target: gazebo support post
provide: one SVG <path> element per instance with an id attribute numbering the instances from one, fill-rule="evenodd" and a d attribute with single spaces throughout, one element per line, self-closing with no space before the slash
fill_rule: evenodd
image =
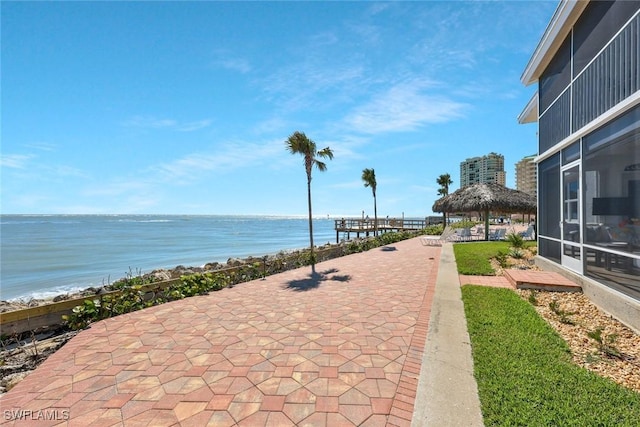
<path id="1" fill-rule="evenodd" d="M 485 226 L 485 241 L 489 241 L 489 210 L 485 210 L 484 214 Z"/>

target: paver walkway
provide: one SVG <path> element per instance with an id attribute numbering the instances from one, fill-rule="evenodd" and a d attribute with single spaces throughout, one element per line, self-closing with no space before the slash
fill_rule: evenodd
<path id="1" fill-rule="evenodd" d="M 459 275 L 459 280 L 461 285 L 470 284 L 485 286 L 515 289 L 533 289 L 553 291 L 576 292 L 581 292 L 581 286 L 556 272 L 548 271 L 527 270 L 507 269 L 502 276 L 481 276 Z"/>
<path id="2" fill-rule="evenodd" d="M 0 400 L 6 425 L 133 426 L 270 426 L 377 426 L 410 426 L 428 324 L 441 247 L 424 247 L 419 238 L 317 264 L 315 277 L 309 268 L 301 268 L 202 296 L 178 301 L 102 321 L 81 332 Z M 31 421 L 35 415 L 57 419 Z"/>
<path id="3" fill-rule="evenodd" d="M 505 276 L 481 276 L 463 275 L 459 275 L 459 280 L 461 285 L 471 284 L 476 285 L 493 287 L 506 288 L 514 289 L 514 287 Z"/>

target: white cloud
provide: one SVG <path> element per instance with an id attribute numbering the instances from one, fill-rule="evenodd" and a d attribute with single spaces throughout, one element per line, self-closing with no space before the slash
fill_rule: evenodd
<path id="1" fill-rule="evenodd" d="M 183 132 L 189 132 L 199 130 L 210 126 L 213 121 L 210 119 L 204 119 L 195 121 L 183 122 L 179 122 L 178 120 L 166 118 L 158 118 L 153 116 L 139 115 L 131 118 L 123 123 L 123 126 L 146 129 L 164 129 Z"/>
<path id="2" fill-rule="evenodd" d="M 51 152 L 51 151 L 55 151 L 57 148 L 57 146 L 53 144 L 44 142 L 37 142 L 39 143 L 26 144 L 25 146 L 28 148 L 32 148 L 37 150 Z"/>
<path id="3" fill-rule="evenodd" d="M 106 212 L 129 213 L 147 212 L 151 211 L 156 207 L 161 206 L 162 202 L 165 184 L 159 183 L 155 180 L 150 180 L 140 177 L 134 179 L 124 180 L 119 177 L 112 181 L 102 182 L 98 185 L 90 184 L 78 193 L 82 196 L 77 202 L 83 204 L 65 206 L 61 211 L 83 213 L 102 213 Z M 90 200 L 98 200 L 102 202 L 92 205 Z M 105 203 L 101 201 L 109 201 Z"/>
<path id="4" fill-rule="evenodd" d="M 339 42 L 339 38 L 335 33 L 329 32 L 323 32 L 314 35 L 310 37 L 310 44 L 317 47 L 323 45 L 334 45 Z"/>
<path id="5" fill-rule="evenodd" d="M 382 93 L 375 95 L 369 103 L 357 108 L 345 118 L 345 125 L 352 130 L 363 133 L 372 134 L 386 132 L 398 132 L 415 130 L 429 123 L 437 123 L 449 121 L 462 116 L 467 105 L 452 100 L 444 96 L 425 93 L 425 88 L 431 84 L 416 82 L 409 82 L 394 86 Z"/>
<path id="6" fill-rule="evenodd" d="M 363 181 L 361 180 L 354 180 L 346 182 L 342 182 L 335 184 L 331 185 L 331 188 L 338 189 L 358 189 L 362 187 L 364 187 Z"/>
<path id="7" fill-rule="evenodd" d="M 124 122 L 125 126 L 145 128 L 152 128 L 157 129 L 164 128 L 168 128 L 176 126 L 177 122 L 172 119 L 162 119 L 151 116 L 135 116 L 130 119 Z"/>
<path id="8" fill-rule="evenodd" d="M 252 69 L 250 64 L 247 60 L 239 58 L 227 58 L 225 59 L 219 60 L 215 63 L 226 69 L 237 71 L 243 74 L 249 73 Z"/>
<path id="9" fill-rule="evenodd" d="M 4 167 L 14 169 L 22 169 L 26 168 L 28 161 L 35 157 L 31 155 L 11 154 L 13 155 L 0 155 L 0 167 Z"/>
<path id="10" fill-rule="evenodd" d="M 356 160 L 366 159 L 367 155 L 363 151 L 363 147 L 365 147 L 372 142 L 370 138 L 352 135 L 341 135 L 339 139 L 333 140 L 323 141 L 321 145 L 331 147 L 335 156 L 335 163 L 337 168 L 346 168 L 351 169 L 352 165 L 349 161 Z M 342 132 L 339 128 L 333 131 L 339 134 Z"/>
<path id="11" fill-rule="evenodd" d="M 83 195 L 88 196 L 104 196 L 117 197 L 134 192 L 137 193 L 146 193 L 149 189 L 149 184 L 139 179 L 124 181 L 119 180 L 110 182 L 101 182 L 97 187 L 88 187 L 83 191 Z"/>
<path id="12" fill-rule="evenodd" d="M 373 16 L 378 14 L 388 9 L 391 6 L 387 3 L 374 3 L 370 6 L 369 10 L 369 14 Z"/>
<path id="13" fill-rule="evenodd" d="M 219 167 L 223 167 L 228 161 L 220 156 L 193 153 L 171 162 L 162 164 L 155 167 L 166 179 L 173 180 L 185 180 L 190 181 L 190 178 L 194 178 L 204 171 L 209 171 Z"/>
<path id="14" fill-rule="evenodd" d="M 326 109 L 335 104 L 336 100 L 343 100 L 349 96 L 349 92 L 353 87 L 362 84 L 362 79 L 365 72 L 361 65 L 347 65 L 323 64 L 321 59 L 308 58 L 306 62 L 286 67 L 266 77 L 262 83 L 263 90 L 269 99 L 288 111 L 297 111 L 312 106 Z"/>
<path id="15" fill-rule="evenodd" d="M 29 192 L 27 193 L 13 194 L 11 197 L 11 206 L 20 210 L 15 210 L 15 212 L 32 212 L 42 207 L 48 205 L 52 202 L 53 198 L 49 195 L 38 194 L 34 192 Z"/>
<path id="16" fill-rule="evenodd" d="M 259 134 L 279 132 L 286 132 L 285 130 L 289 125 L 288 121 L 280 117 L 272 117 L 272 118 L 264 120 L 258 123 L 253 126 L 252 130 L 255 134 Z"/>
<path id="17" fill-rule="evenodd" d="M 89 176 L 86 172 L 80 169 L 64 165 L 53 165 L 49 166 L 43 166 L 43 169 L 52 174 L 55 178 L 62 177 L 71 177 L 88 178 Z"/>
<path id="18" fill-rule="evenodd" d="M 154 174 L 158 173 L 169 181 L 182 184 L 201 179 L 203 175 L 213 171 L 225 173 L 238 169 L 250 168 L 262 163 L 272 165 L 278 154 L 285 153 L 283 141 L 271 141 L 263 144 L 253 143 L 230 143 L 218 149 L 214 152 L 204 152 L 188 154 L 174 161 L 153 166 L 150 170 Z"/>
<path id="19" fill-rule="evenodd" d="M 197 130 L 205 128 L 210 126 L 213 120 L 209 119 L 204 119 L 206 120 L 195 121 L 177 125 L 176 130 L 183 132 L 188 132 Z"/>

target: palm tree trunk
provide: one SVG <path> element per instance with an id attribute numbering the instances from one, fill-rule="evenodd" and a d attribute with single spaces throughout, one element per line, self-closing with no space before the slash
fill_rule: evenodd
<path id="1" fill-rule="evenodd" d="M 374 195 L 374 236 L 377 236 L 378 234 L 378 230 L 377 211 L 377 207 L 376 198 Z"/>
<path id="2" fill-rule="evenodd" d="M 311 182 L 312 181 L 308 180 L 308 210 L 309 216 L 308 218 L 309 222 L 310 244 L 310 252 L 312 267 L 315 266 L 314 248 L 313 235 L 312 209 L 311 194 Z"/>

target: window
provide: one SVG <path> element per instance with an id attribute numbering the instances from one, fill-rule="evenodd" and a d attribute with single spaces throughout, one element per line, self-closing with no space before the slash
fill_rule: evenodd
<path id="1" fill-rule="evenodd" d="M 539 166 L 539 201 L 538 222 L 539 232 L 540 236 L 545 236 L 560 239 L 560 224 L 561 220 L 560 216 L 561 212 L 560 205 L 560 156 L 559 153 L 541 162 Z"/>
<path id="2" fill-rule="evenodd" d="M 562 150 L 562 164 L 565 165 L 580 158 L 580 144 L 581 143 L 577 142 Z"/>
<path id="3" fill-rule="evenodd" d="M 640 289 L 638 277 L 640 273 L 640 106 L 584 138 L 584 156 L 583 167 L 585 208 L 584 213 L 585 222 L 584 226 L 586 266 L 585 274 L 634 297 L 640 297 Z"/>
<path id="4" fill-rule="evenodd" d="M 571 36 L 569 35 L 562 45 L 549 65 L 545 70 L 539 81 L 539 110 L 542 114 L 564 90 L 569 86 L 571 79 Z"/>
<path id="5" fill-rule="evenodd" d="M 574 77 L 578 75 L 586 66 L 615 35 L 620 28 L 640 9 L 640 2 L 636 1 L 591 1 L 574 27 L 573 45 L 574 47 Z"/>
<path id="6" fill-rule="evenodd" d="M 585 202 L 585 216 L 587 227 L 586 242 L 597 243 L 605 239 L 633 243 L 638 236 L 634 237 L 636 224 L 640 233 L 640 106 L 636 108 L 618 119 L 584 138 L 585 153 L 583 166 L 585 187 L 584 196 Z M 620 245 L 622 249 L 634 249 Z"/>

